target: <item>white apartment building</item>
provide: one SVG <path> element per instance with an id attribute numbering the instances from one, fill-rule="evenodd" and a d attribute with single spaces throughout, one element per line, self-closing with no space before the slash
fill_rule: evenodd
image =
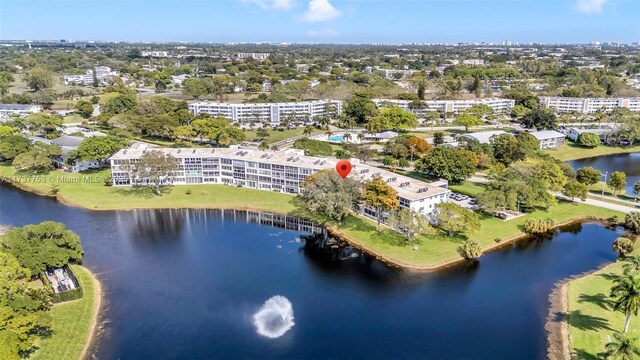
<path id="1" fill-rule="evenodd" d="M 193 103 L 189 105 L 189 110 L 195 115 L 202 113 L 207 113 L 215 117 L 223 117 L 235 122 L 268 121 L 272 123 L 278 123 L 284 119 L 292 119 L 304 121 L 309 121 L 316 116 L 328 116 L 332 113 L 338 115 L 342 113 L 342 102 L 331 100 L 317 100 L 313 101 L 294 102 L 284 103 L 249 103 L 245 104 L 233 103 L 201 102 Z"/>
<path id="2" fill-rule="evenodd" d="M 557 112 L 593 113 L 603 108 L 608 111 L 612 110 L 617 107 L 625 107 L 632 111 L 640 111 L 640 98 L 583 98 L 561 97 L 540 97 L 541 105 L 547 108 L 550 108 Z"/>
<path id="3" fill-rule="evenodd" d="M 236 55 L 237 59 L 243 59 L 252 58 L 259 61 L 263 61 L 267 59 L 270 54 L 268 53 L 237 53 Z"/>
<path id="4" fill-rule="evenodd" d="M 88 69 L 85 74 L 73 75 L 64 75 L 64 85 L 68 86 L 72 83 L 79 85 L 89 85 L 93 84 L 94 78 L 94 69 L 95 71 L 95 75 L 99 83 L 102 83 L 107 77 L 116 75 L 120 74 L 116 71 L 112 71 L 110 67 L 102 66 L 98 66 L 93 69 Z"/>
<path id="5" fill-rule="evenodd" d="M 337 160 L 333 159 L 305 156 L 302 150 L 270 151 L 248 150 L 225 148 L 157 148 L 152 150 L 170 154 L 178 160 L 180 169 L 166 180 L 166 184 L 180 185 L 191 184 L 221 184 L 294 194 L 299 194 L 303 192 L 301 185 L 308 176 L 322 170 L 335 168 Z M 435 208 L 436 204 L 447 201 L 450 191 L 443 182 L 431 184 L 361 163 L 354 159 L 352 163 L 352 170 L 348 177 L 360 181 L 367 181 L 379 176 L 397 191 L 400 207 L 414 210 L 424 215 L 430 214 Z M 126 165 L 137 160 L 147 151 L 145 147 L 134 149 L 122 149 L 110 158 L 113 182 L 113 186 L 124 186 L 148 184 L 148 179 L 133 179 Z M 365 207 L 360 210 L 368 216 L 374 216 L 373 210 Z"/>
<path id="6" fill-rule="evenodd" d="M 141 54 L 144 57 L 159 57 L 157 58 L 167 57 L 169 56 L 167 51 L 142 51 Z"/>
<path id="7" fill-rule="evenodd" d="M 30 113 L 39 112 L 43 110 L 42 106 L 38 105 L 28 104 L 0 104 L 0 114 L 5 115 L 11 115 L 15 114 L 20 115 L 26 115 Z"/>
<path id="8" fill-rule="evenodd" d="M 540 145 L 540 149 L 556 148 L 564 144 L 566 136 L 562 133 L 552 130 L 545 130 L 543 131 L 539 131 L 531 132 L 530 134 L 535 137 L 539 141 Z"/>
<path id="9" fill-rule="evenodd" d="M 372 101 L 379 107 L 391 104 L 398 106 L 404 110 L 409 111 L 420 117 L 424 117 L 428 111 L 437 111 L 447 113 L 460 113 L 478 104 L 484 104 L 492 108 L 495 113 L 500 114 L 509 114 L 515 105 L 515 100 L 498 98 L 479 98 L 481 99 L 463 100 L 428 100 L 423 102 L 428 106 L 426 108 L 412 109 L 410 107 L 411 100 L 381 99 L 373 99 Z"/>

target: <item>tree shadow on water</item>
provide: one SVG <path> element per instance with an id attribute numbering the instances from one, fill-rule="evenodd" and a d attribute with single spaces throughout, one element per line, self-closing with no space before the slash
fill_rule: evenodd
<path id="1" fill-rule="evenodd" d="M 579 296 L 578 301 L 579 303 L 588 302 L 598 306 L 603 309 L 608 310 L 611 308 L 612 303 L 609 298 L 609 297 L 602 293 L 599 293 L 594 295 L 582 294 Z"/>
<path id="2" fill-rule="evenodd" d="M 568 323 L 572 326 L 581 330 L 590 331 L 607 330 L 614 331 L 609 325 L 607 319 L 584 314 L 579 310 L 575 310 L 577 311 L 570 312 L 568 318 Z"/>

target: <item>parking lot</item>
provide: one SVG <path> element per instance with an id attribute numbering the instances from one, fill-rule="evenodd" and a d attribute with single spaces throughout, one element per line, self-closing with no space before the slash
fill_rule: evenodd
<path id="1" fill-rule="evenodd" d="M 465 195 L 453 192 L 449 195 L 449 201 L 450 201 L 465 208 L 472 210 L 476 210 L 480 207 L 476 204 L 476 199 Z"/>

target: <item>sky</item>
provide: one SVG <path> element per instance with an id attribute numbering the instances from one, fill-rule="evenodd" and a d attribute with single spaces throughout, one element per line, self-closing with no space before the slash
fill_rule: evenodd
<path id="1" fill-rule="evenodd" d="M 409 43 L 501 42 L 507 40 L 514 42 L 561 43 L 588 43 L 592 41 L 615 41 L 625 43 L 640 41 L 640 0 L 353 0 L 88 0 L 64 1 L 0 0 L 0 40 L 57 40 L 61 39 L 115 41 L 279 42 L 358 43 Z"/>

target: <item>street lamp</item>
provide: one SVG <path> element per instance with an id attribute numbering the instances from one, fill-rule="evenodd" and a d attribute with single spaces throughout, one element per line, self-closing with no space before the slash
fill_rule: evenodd
<path id="1" fill-rule="evenodd" d="M 608 172 L 609 171 L 605 171 L 604 178 L 603 186 L 602 188 L 601 199 L 605 198 L 604 197 L 605 188 L 607 180 Z"/>

